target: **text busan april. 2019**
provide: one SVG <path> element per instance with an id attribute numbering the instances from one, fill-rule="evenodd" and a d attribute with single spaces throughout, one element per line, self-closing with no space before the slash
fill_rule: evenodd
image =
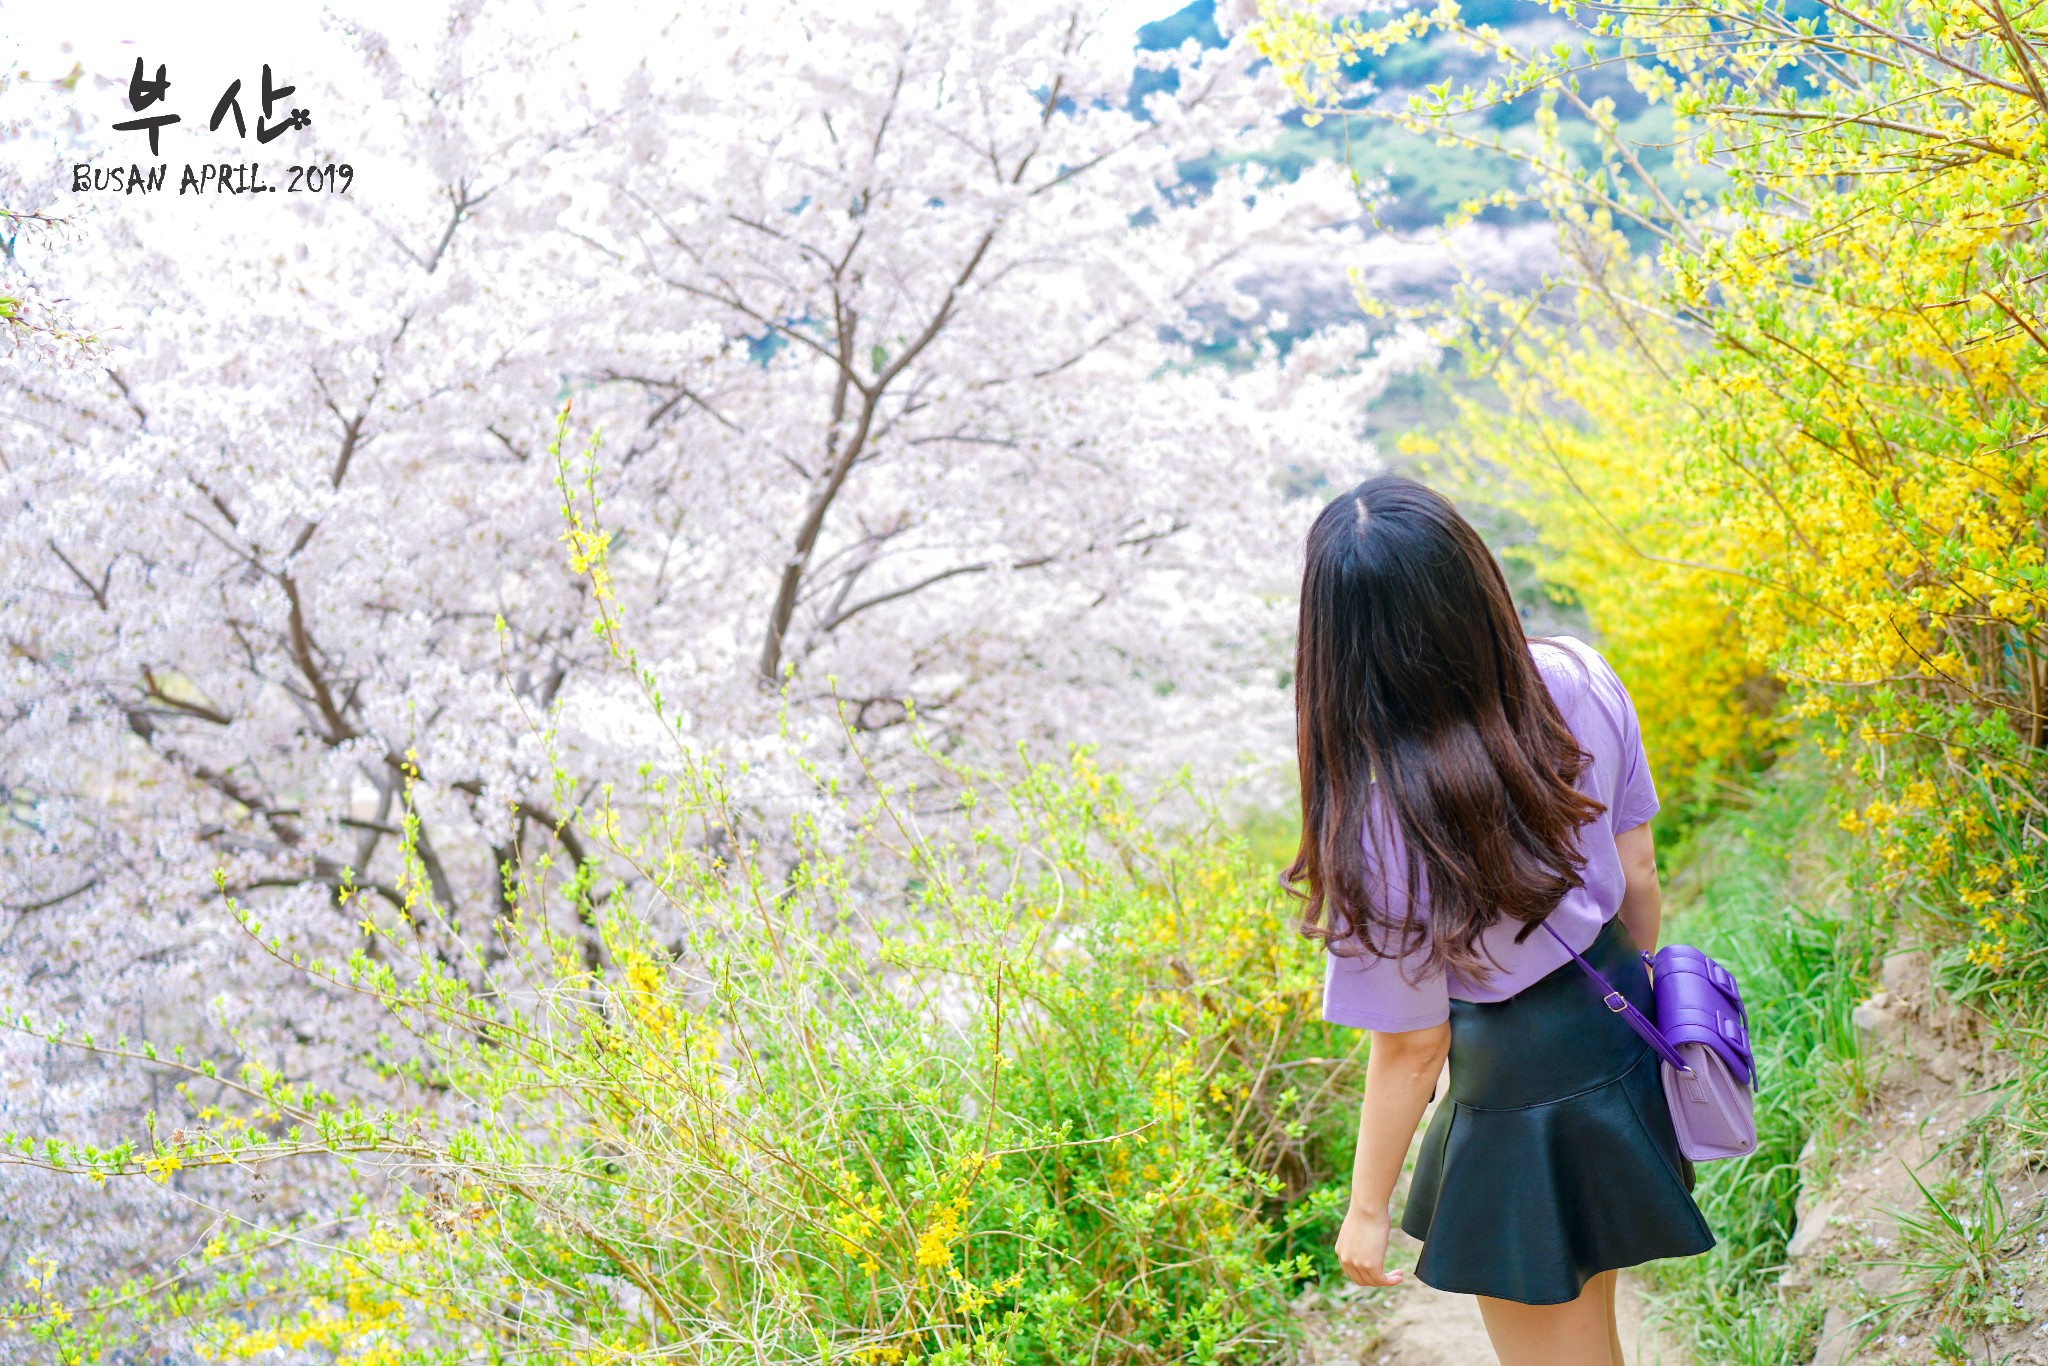
<path id="1" fill-rule="evenodd" d="M 352 187 L 355 171 L 350 164 L 294 165 L 284 167 L 282 185 L 266 180 L 258 163 L 185 163 L 176 184 L 176 193 L 245 195 L 275 192 L 347 194 Z M 170 190 L 169 165 L 161 162 L 146 168 L 139 165 L 101 167 L 74 162 L 71 188 L 74 193 L 97 192 L 153 194 Z"/>

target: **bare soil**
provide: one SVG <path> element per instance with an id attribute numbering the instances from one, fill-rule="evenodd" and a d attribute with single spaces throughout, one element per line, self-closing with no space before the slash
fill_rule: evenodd
<path id="1" fill-rule="evenodd" d="M 1309 1309 L 1308 1339 L 1300 1366 L 1488 1366 L 1496 1361 L 1474 1299 L 1411 1282 L 1395 1291 L 1336 1299 Z M 1616 1309 L 1628 1366 L 1690 1366 L 1690 1361 L 1648 1315 L 1639 1283 L 1625 1272 Z"/>
<path id="2" fill-rule="evenodd" d="M 2018 1061 L 1994 1048 L 1987 1023 L 1932 990 L 1927 955 L 1903 950 L 1884 961 L 1883 987 L 1854 1012 L 1873 1080 L 1868 1105 L 1848 1132 L 1810 1143 L 1801 1158 L 1805 1188 L 1779 1291 L 1789 1299 L 1809 1297 L 1825 1310 L 1811 1366 L 1908 1366 L 1965 1361 L 2003 1366 L 2048 1366 L 2048 1234 L 2039 1216 L 2048 1188 L 2041 1152 L 2016 1152 L 1997 1113 Z M 2000 1245 L 1998 1279 L 1989 1305 L 1944 1291 L 1936 1269 L 1942 1254 L 1902 1231 L 1898 1215 L 1924 1216 L 1928 1208 L 1920 1184 L 1941 1193 L 1965 1222 L 1984 1220 L 1995 1200 L 2018 1234 Z M 1983 1161 L 1988 1137 L 1994 1197 L 1985 1199 Z"/>

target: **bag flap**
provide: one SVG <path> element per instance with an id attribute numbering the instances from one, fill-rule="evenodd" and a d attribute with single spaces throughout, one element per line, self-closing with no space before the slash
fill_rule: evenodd
<path id="1" fill-rule="evenodd" d="M 1739 1019 L 1725 1012 L 1709 1012 L 1687 1009 L 1668 1014 L 1660 1007 L 1658 1027 L 1674 1047 L 1690 1044 L 1699 1044 L 1711 1049 L 1743 1083 L 1749 1084 L 1753 1068 L 1753 1056 L 1747 1032 Z"/>
<path id="2" fill-rule="evenodd" d="M 1660 951 L 1654 959 L 1654 991 L 1657 1027 L 1674 1046 L 1691 1042 L 1711 1048 L 1746 1084 L 1753 1081 L 1753 1052 L 1748 1033 L 1745 1013 L 1733 975 L 1697 948 L 1686 945 L 1671 945 Z"/>

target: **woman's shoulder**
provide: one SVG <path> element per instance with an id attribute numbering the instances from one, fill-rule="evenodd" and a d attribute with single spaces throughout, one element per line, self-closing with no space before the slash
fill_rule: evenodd
<path id="1" fill-rule="evenodd" d="M 1531 638 L 1529 642 L 1532 656 L 1546 680 L 1561 676 L 1589 680 L 1615 680 L 1614 671 L 1598 650 L 1588 643 L 1566 634 Z"/>
<path id="2" fill-rule="evenodd" d="M 1574 637 L 1559 635 L 1530 640 L 1531 654 L 1560 708 L 1569 717 L 1584 701 L 1591 700 L 1603 711 L 1611 714 L 1628 705 L 1626 689 L 1607 660 L 1594 646 Z"/>

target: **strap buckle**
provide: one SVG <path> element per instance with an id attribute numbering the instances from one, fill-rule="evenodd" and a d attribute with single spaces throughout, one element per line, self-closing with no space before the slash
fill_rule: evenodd
<path id="1" fill-rule="evenodd" d="M 1612 990 L 1602 999 L 1611 1013 L 1625 1013 L 1628 1003 L 1619 990 Z"/>

